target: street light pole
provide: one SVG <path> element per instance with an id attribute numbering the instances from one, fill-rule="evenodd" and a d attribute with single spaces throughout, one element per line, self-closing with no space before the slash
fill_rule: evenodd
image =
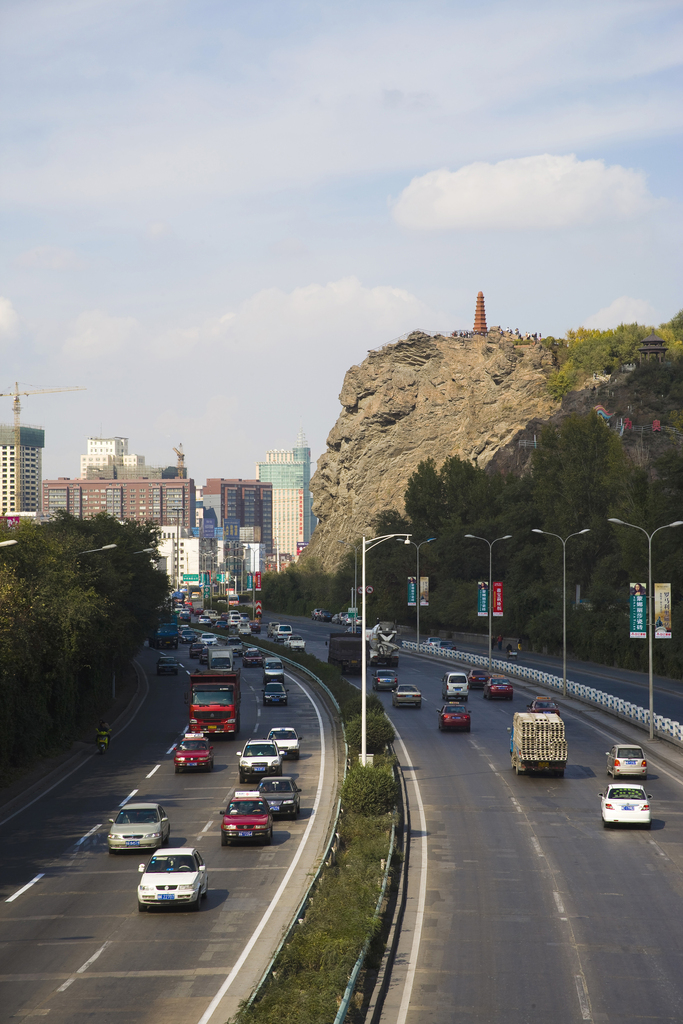
<path id="1" fill-rule="evenodd" d="M 407 542 L 416 547 L 416 633 L 417 649 L 419 653 L 420 637 L 420 547 L 428 543 L 435 541 L 436 537 L 432 537 L 418 544 L 412 541 Z"/>
<path id="2" fill-rule="evenodd" d="M 361 617 L 362 621 L 361 630 L 361 764 L 366 766 L 367 760 L 367 675 L 366 652 L 366 552 L 387 540 L 396 537 L 403 537 L 405 545 L 410 543 L 411 533 L 400 534 L 393 534 L 367 539 L 363 535 L 361 544 L 362 550 L 362 584 Z"/>
<path id="3" fill-rule="evenodd" d="M 492 549 L 494 544 L 502 540 L 510 539 L 512 535 L 508 535 L 489 541 L 488 539 L 474 535 L 466 534 L 465 537 L 471 539 L 478 539 L 488 544 L 489 548 L 489 572 L 488 595 L 488 622 L 489 626 L 488 649 L 488 662 L 489 674 L 492 670 Z"/>
<path id="4" fill-rule="evenodd" d="M 354 635 L 357 628 L 357 554 L 359 545 L 354 545 L 347 541 L 338 539 L 338 543 L 352 547 L 354 551 L 354 585 L 352 601 L 352 606 L 356 614 L 354 616 L 353 629 Z"/>
<path id="5" fill-rule="evenodd" d="M 645 600 L 653 602 L 651 606 L 646 605 L 648 616 L 648 652 L 649 674 L 649 738 L 654 740 L 654 704 L 653 681 L 653 632 L 654 610 L 654 595 L 652 589 L 652 573 L 651 560 L 652 540 L 656 533 L 663 529 L 683 526 L 683 521 L 676 521 L 658 528 L 650 534 L 643 528 L 623 521 L 617 518 L 608 518 L 609 522 L 634 528 L 645 534 L 648 539 L 648 592 Z"/>
<path id="6" fill-rule="evenodd" d="M 569 535 L 564 539 L 560 536 L 551 532 L 535 528 L 531 532 L 553 536 L 560 540 L 563 546 L 563 696 L 567 696 L 566 655 L 567 646 L 566 643 L 566 541 L 572 537 L 581 535 L 590 532 L 589 528 L 584 529 L 575 533 Z"/>

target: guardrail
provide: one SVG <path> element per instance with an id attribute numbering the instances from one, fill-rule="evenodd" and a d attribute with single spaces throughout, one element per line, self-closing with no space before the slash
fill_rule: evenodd
<path id="1" fill-rule="evenodd" d="M 631 722 L 638 727 L 649 730 L 650 718 L 649 709 L 639 706 L 587 685 L 567 680 L 567 694 L 606 710 L 620 718 Z M 492 668 L 507 675 L 513 675 L 555 690 L 562 690 L 563 686 L 562 678 L 540 670 L 524 667 L 503 659 L 492 659 L 491 664 Z M 463 661 L 472 665 L 488 667 L 488 656 L 476 655 L 470 653 L 437 648 L 428 644 L 418 645 L 414 642 L 402 641 L 402 649 L 439 657 L 446 661 Z M 654 714 L 654 732 L 661 738 L 683 746 L 683 724 L 660 715 Z"/>

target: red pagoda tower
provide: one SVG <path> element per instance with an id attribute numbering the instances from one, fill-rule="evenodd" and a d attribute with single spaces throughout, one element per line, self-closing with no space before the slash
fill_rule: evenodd
<path id="1" fill-rule="evenodd" d="M 479 291 L 477 296 L 473 331 L 476 334 L 482 334 L 486 335 L 488 332 L 486 321 L 484 298 L 483 292 Z"/>

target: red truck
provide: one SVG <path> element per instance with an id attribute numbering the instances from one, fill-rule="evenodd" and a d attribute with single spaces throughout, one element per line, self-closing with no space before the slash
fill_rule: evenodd
<path id="1" fill-rule="evenodd" d="M 194 672 L 190 677 L 190 691 L 184 695 L 189 708 L 189 732 L 194 733 L 200 732 L 209 735 L 234 735 L 240 732 L 240 669 L 231 671 L 219 670 Z"/>

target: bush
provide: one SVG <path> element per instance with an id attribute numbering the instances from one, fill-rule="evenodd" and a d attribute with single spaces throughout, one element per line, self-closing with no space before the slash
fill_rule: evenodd
<path id="1" fill-rule="evenodd" d="M 341 704 L 341 711 L 344 722 L 347 723 L 362 714 L 362 697 L 359 691 L 354 690 L 350 697 Z M 375 693 L 369 692 L 366 696 L 366 705 L 367 713 L 384 714 L 384 707 L 382 703 Z"/>
<path id="2" fill-rule="evenodd" d="M 352 767 L 348 773 L 342 789 L 342 801 L 345 808 L 360 815 L 381 815 L 389 813 L 396 804 L 398 793 L 397 783 L 393 776 L 383 769 L 368 765 L 357 764 Z"/>
<path id="3" fill-rule="evenodd" d="M 383 711 L 379 713 L 374 711 L 368 711 L 366 725 L 366 740 L 367 752 L 375 754 L 383 752 L 387 744 L 393 742 L 395 734 L 393 727 Z M 348 745 L 354 752 L 360 750 L 361 744 L 362 719 L 359 715 L 346 723 L 346 736 Z"/>

